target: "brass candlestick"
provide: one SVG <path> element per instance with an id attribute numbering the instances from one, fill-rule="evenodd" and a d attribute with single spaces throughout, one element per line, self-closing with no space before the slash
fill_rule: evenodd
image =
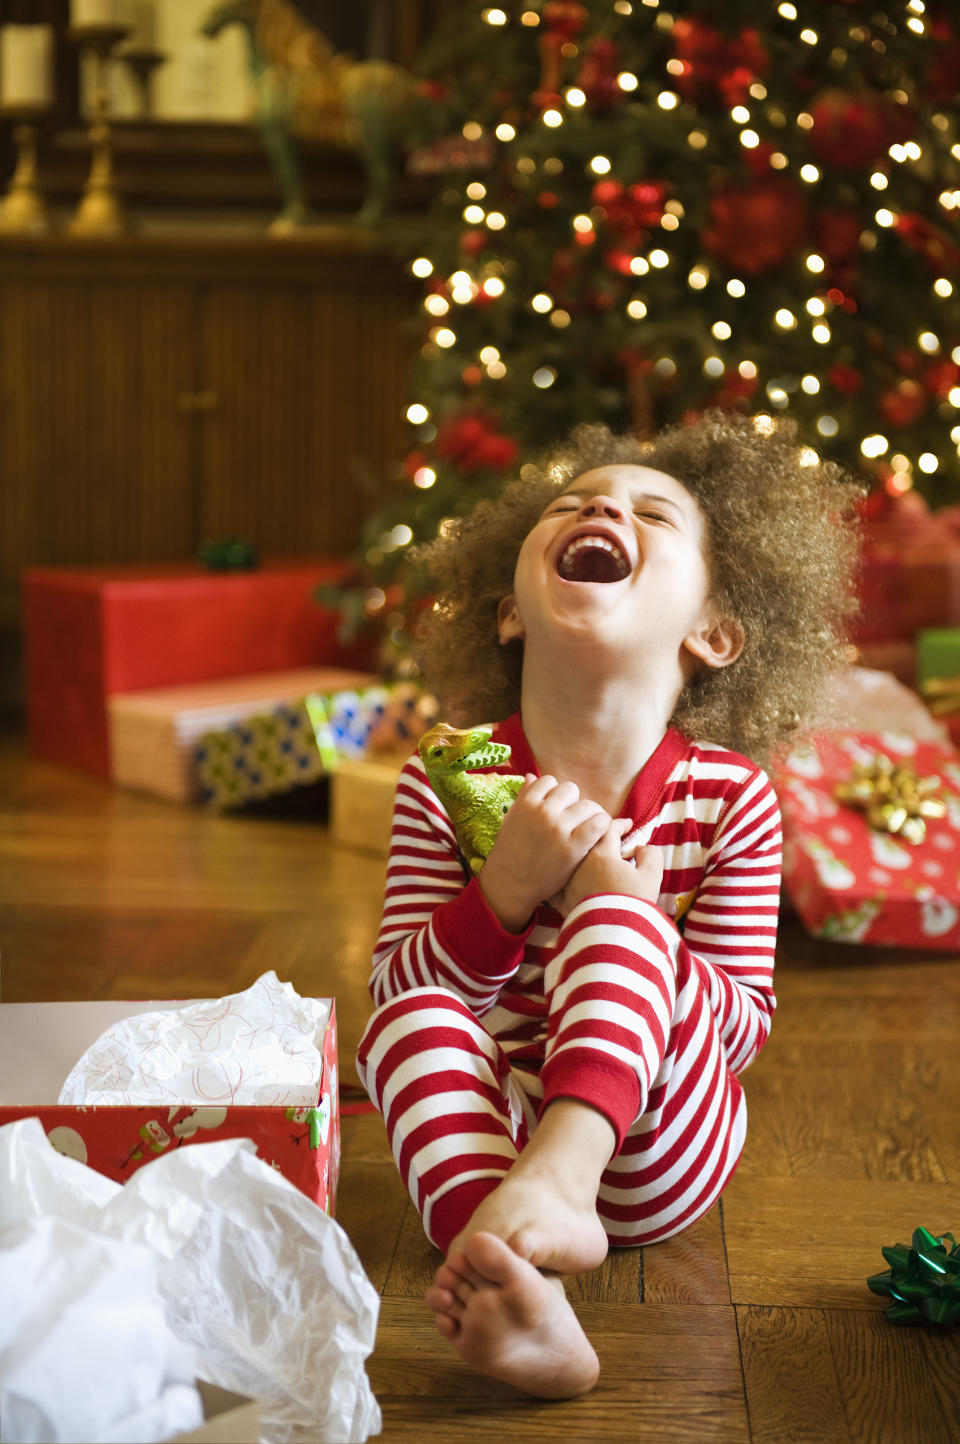
<path id="1" fill-rule="evenodd" d="M 49 107 L 39 104 L 32 105 L 15 103 L 0 106 L 0 115 L 15 122 L 14 139 L 17 150 L 17 160 L 8 191 L 0 206 L 0 233 L 43 234 L 51 230 L 50 216 L 39 184 L 37 162 L 38 121 Z"/>
<path id="2" fill-rule="evenodd" d="M 113 235 L 122 233 L 131 227 L 121 198 L 114 184 L 112 135 L 110 123 L 110 106 L 107 82 L 107 64 L 112 50 L 129 32 L 127 26 L 91 24 L 71 28 L 68 32 L 69 41 L 96 56 L 96 77 L 90 100 L 91 118 L 89 133 L 92 154 L 91 167 L 84 194 L 68 229 L 73 235 Z"/>
<path id="3" fill-rule="evenodd" d="M 168 58 L 165 53 L 151 49 L 130 46 L 118 53 L 117 59 L 122 61 L 131 71 L 135 81 L 139 103 L 140 115 L 146 118 L 153 113 L 153 74 Z"/>

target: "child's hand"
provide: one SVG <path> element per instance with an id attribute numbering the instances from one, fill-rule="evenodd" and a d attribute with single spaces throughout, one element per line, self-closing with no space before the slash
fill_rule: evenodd
<path id="1" fill-rule="evenodd" d="M 658 848 L 633 844 L 624 855 L 621 848 L 623 838 L 634 825 L 629 819 L 619 818 L 612 821 L 604 834 L 576 870 L 555 901 L 558 910 L 564 917 L 584 898 L 596 894 L 611 893 L 629 896 L 656 903 L 662 886 L 663 870 L 663 856 Z"/>
<path id="2" fill-rule="evenodd" d="M 563 888 L 611 823 L 608 813 L 596 803 L 582 797 L 573 782 L 559 782 L 549 774 L 538 778 L 528 773 L 524 785 L 504 819 L 497 838 L 479 876 L 479 886 L 489 906 L 507 931 L 522 932 L 538 904 Z"/>

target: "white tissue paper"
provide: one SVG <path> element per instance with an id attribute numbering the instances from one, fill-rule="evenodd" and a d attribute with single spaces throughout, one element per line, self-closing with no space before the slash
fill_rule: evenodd
<path id="1" fill-rule="evenodd" d="M 128 1441 L 133 1444 L 169 1439 L 203 1423 L 203 1406 L 195 1384 L 194 1352 L 171 1334 L 159 1286 L 157 1253 L 142 1244 L 99 1234 L 102 1210 L 120 1187 L 72 1160 L 55 1153 L 36 1118 L 0 1129 L 0 1426 L 6 1444 L 37 1444 L 41 1441 Z"/>
<path id="2" fill-rule="evenodd" d="M 263 1444 L 348 1444 L 380 1431 L 380 1413 L 363 1368 L 374 1343 L 379 1300 L 342 1228 L 256 1155 L 247 1139 L 201 1144 L 157 1158 L 122 1187 L 52 1150 L 36 1118 L 0 1128 L 0 1405 L 6 1440 L 154 1440 L 191 1428 L 184 1380 L 194 1375 L 261 1401 Z M 175 1430 L 164 1417 L 163 1433 L 132 1432 L 131 1395 L 143 1415 L 165 1398 L 169 1409 L 183 1409 Z M 106 1410 L 94 1425 L 89 1410 L 103 1404 Z M 25 1421 L 24 1433 L 9 1432 L 12 1419 Z M 187 1358 L 174 1340 L 193 1349 Z M 23 1301 L 8 1310 L 6 1299 Z"/>
<path id="3" fill-rule="evenodd" d="M 159 1104 L 315 1106 L 322 1073 L 322 1039 L 329 1015 L 328 1000 L 300 997 L 289 983 L 281 983 L 274 972 L 268 972 L 243 992 L 217 999 L 188 1003 L 176 1009 L 147 1011 L 116 1022 L 78 1059 L 61 1090 L 58 1101 L 61 1105 L 151 1105 Z"/>

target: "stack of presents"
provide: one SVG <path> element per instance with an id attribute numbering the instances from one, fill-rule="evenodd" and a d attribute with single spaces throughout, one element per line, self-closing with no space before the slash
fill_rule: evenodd
<path id="1" fill-rule="evenodd" d="M 318 600 L 318 590 L 343 579 L 344 564 L 328 560 L 283 558 L 242 571 L 212 571 L 198 563 L 28 569 L 24 586 L 28 740 L 33 754 L 175 802 L 233 809 L 285 798 L 310 796 L 340 841 L 382 851 L 388 839 L 393 783 L 418 736 L 436 720 L 434 701 L 413 682 L 384 683 L 373 667 L 374 649 L 368 641 L 342 642 L 338 637 L 339 617 Z"/>
<path id="2" fill-rule="evenodd" d="M 214 573 L 198 565 L 30 570 L 25 583 L 29 738 L 33 753 L 175 801 L 234 808 L 326 781 L 331 831 L 338 842 L 385 851 L 395 778 L 419 735 L 436 720 L 436 704 L 412 682 L 384 684 L 374 671 L 372 649 L 338 640 L 338 616 L 317 601 L 317 589 L 344 576 L 342 562 L 284 559 L 244 572 Z M 810 931 L 824 938 L 915 947 L 960 948 L 960 688 L 960 515 L 930 513 L 918 495 L 890 496 L 881 491 L 868 501 L 860 579 L 862 609 L 853 640 L 860 656 L 837 699 L 837 725 L 781 760 L 773 776 L 785 820 L 785 895 Z"/>
<path id="3" fill-rule="evenodd" d="M 933 949 L 960 949 L 960 718 L 960 510 L 931 513 L 915 492 L 896 497 L 877 491 L 865 504 L 859 584 L 861 610 L 853 638 L 860 660 L 837 690 L 835 727 L 790 753 L 773 776 L 784 820 L 784 880 L 786 897 L 812 934 L 839 941 Z"/>

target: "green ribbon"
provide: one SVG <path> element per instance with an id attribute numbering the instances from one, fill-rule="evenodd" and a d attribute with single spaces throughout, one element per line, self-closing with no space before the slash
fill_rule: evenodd
<path id="1" fill-rule="evenodd" d="M 891 1302 L 884 1312 L 886 1318 L 894 1324 L 927 1323 L 937 1325 L 960 1324 L 960 1247 L 951 1233 L 937 1237 L 923 1227 L 914 1230 L 911 1248 L 901 1244 L 881 1248 L 883 1255 L 890 1266 L 889 1271 L 869 1277 L 867 1284 L 873 1292 L 890 1297 Z"/>
<path id="2" fill-rule="evenodd" d="M 204 540 L 197 549 L 197 558 L 210 569 L 217 571 L 243 571 L 255 569 L 258 559 L 256 549 L 249 541 L 237 538 L 225 538 L 216 541 Z"/>

